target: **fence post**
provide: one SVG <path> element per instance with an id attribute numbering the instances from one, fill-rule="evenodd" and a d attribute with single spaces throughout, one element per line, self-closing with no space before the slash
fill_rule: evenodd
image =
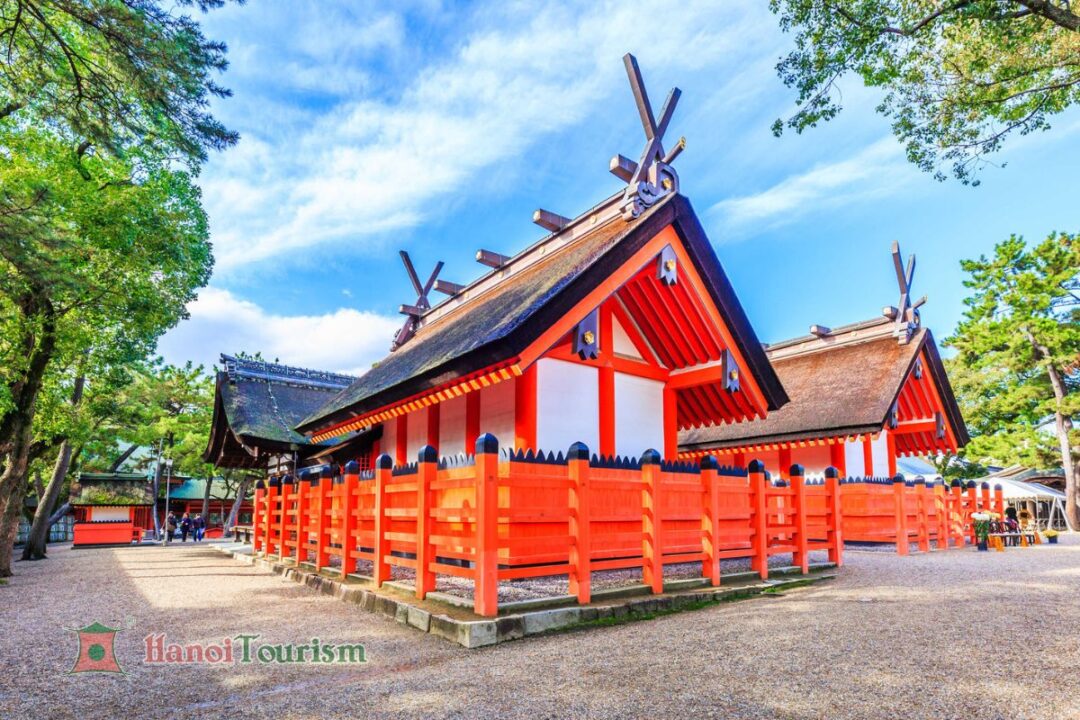
<path id="1" fill-rule="evenodd" d="M 789 470 L 789 478 L 793 493 L 794 503 L 795 545 L 796 549 L 793 555 L 793 564 L 800 567 L 803 574 L 809 573 L 809 557 L 808 544 L 804 468 L 798 464 L 792 464 Z"/>
<path id="2" fill-rule="evenodd" d="M 1003 492 L 1003 487 L 999 484 L 995 484 L 994 489 L 994 511 L 1003 517 L 1005 512 Z"/>
<path id="3" fill-rule="evenodd" d="M 277 505 L 278 499 L 280 492 L 281 479 L 277 476 L 271 476 L 268 482 L 268 486 L 266 500 L 266 512 L 264 518 L 264 528 L 262 528 L 264 536 L 264 545 L 263 543 L 264 557 L 273 553 L 272 538 L 272 529 L 274 525 L 275 516 L 274 512 Z"/>
<path id="4" fill-rule="evenodd" d="M 385 453 L 378 456 L 375 474 L 374 531 L 373 551 L 374 556 L 373 565 L 373 580 L 376 587 L 381 587 L 383 583 L 390 579 L 390 568 L 386 559 L 389 548 L 386 536 L 388 531 L 387 500 L 387 494 L 386 489 L 391 480 L 392 475 L 393 459 Z"/>
<path id="5" fill-rule="evenodd" d="M 751 461 L 747 467 L 751 502 L 752 543 L 753 553 L 751 564 L 752 569 L 757 571 L 763 580 L 768 578 L 768 531 L 767 504 L 765 469 L 764 464 L 755 459 Z"/>
<path id="6" fill-rule="evenodd" d="M 929 552 L 930 546 L 929 520 L 928 517 L 928 496 L 925 478 L 919 477 L 914 482 L 914 488 L 917 504 L 917 533 L 918 547 L 920 552 Z"/>
<path id="7" fill-rule="evenodd" d="M 315 566 L 317 573 L 329 564 L 329 555 L 326 551 L 328 546 L 328 516 L 331 509 L 331 495 L 333 487 L 334 470 L 329 466 L 322 469 L 317 481 L 318 493 L 318 514 L 315 525 L 316 531 Z"/>
<path id="8" fill-rule="evenodd" d="M 935 482 L 933 486 L 934 503 L 936 515 L 936 533 L 937 537 L 936 550 L 948 549 L 949 545 L 948 513 L 945 484 L 944 478 L 940 483 Z"/>
<path id="9" fill-rule="evenodd" d="M 718 461 L 711 455 L 705 455 L 700 462 L 700 470 L 703 489 L 702 530 L 703 558 L 702 576 L 713 586 L 719 586 L 721 582 L 719 536 L 719 498 Z"/>
<path id="10" fill-rule="evenodd" d="M 294 487 L 294 494 L 296 501 L 296 518 L 295 522 L 296 534 L 295 560 L 298 566 L 301 562 L 306 562 L 308 558 L 307 550 L 308 546 L 309 517 L 311 498 L 311 491 L 304 488 L 317 481 L 317 475 L 313 478 L 310 471 L 304 470 L 297 475 Z"/>
<path id="11" fill-rule="evenodd" d="M 898 555 L 905 556 L 909 554 L 907 515 L 905 502 L 906 484 L 902 475 L 898 474 L 892 478 L 894 494 L 896 545 Z"/>
<path id="12" fill-rule="evenodd" d="M 424 599 L 427 593 L 435 590 L 436 580 L 435 573 L 431 571 L 430 566 L 435 560 L 435 548 L 431 541 L 432 529 L 431 504 L 431 484 L 435 480 L 438 469 L 438 454 L 436 449 L 430 445 L 425 445 L 418 453 L 416 519 L 416 569 L 415 594 L 418 599 Z"/>
<path id="13" fill-rule="evenodd" d="M 843 565 L 843 529 L 841 485 L 839 469 L 829 465 L 824 471 L 826 488 L 828 513 L 827 533 L 828 561 L 839 567 Z"/>
<path id="14" fill-rule="evenodd" d="M 280 505 L 278 543 L 278 554 L 279 560 L 284 560 L 286 551 L 286 529 L 288 514 L 287 504 L 289 502 L 295 480 L 291 474 L 287 474 L 282 478 L 280 492 Z"/>
<path id="15" fill-rule="evenodd" d="M 948 501 L 950 505 L 950 512 L 949 516 L 950 526 L 950 533 L 956 546 L 961 548 L 965 542 L 965 538 L 961 521 L 963 501 L 961 482 L 958 480 L 953 480 L 950 485 Z"/>
<path id="16" fill-rule="evenodd" d="M 969 517 L 978 510 L 978 501 L 975 481 L 969 481 L 966 488 L 967 492 L 967 506 L 962 516 L 967 532 L 969 544 L 975 544 L 976 540 L 974 530 L 974 526 Z"/>
<path id="17" fill-rule="evenodd" d="M 584 443 L 576 442 L 568 449 L 568 474 L 570 482 L 568 502 L 569 515 L 568 522 L 571 542 L 569 556 L 570 571 L 569 582 L 569 592 L 577 597 L 579 604 L 588 604 L 591 600 L 591 533 L 590 518 L 591 514 L 589 477 L 590 473 L 589 450 Z"/>
<path id="18" fill-rule="evenodd" d="M 981 483 L 980 489 L 981 491 L 980 506 L 980 510 L 990 512 L 994 512 L 993 508 L 991 495 L 990 484 L 985 481 Z"/>
<path id="19" fill-rule="evenodd" d="M 656 594 L 663 593 L 663 567 L 662 526 L 659 503 L 661 466 L 661 454 L 654 449 L 649 449 L 642 456 L 640 461 L 642 476 L 642 501 L 643 581 Z"/>
<path id="20" fill-rule="evenodd" d="M 489 617 L 497 615 L 498 601 L 498 441 L 492 434 L 486 433 L 477 438 L 475 447 L 476 487 L 476 533 L 474 599 L 474 610 L 478 615 Z"/>
<path id="21" fill-rule="evenodd" d="M 253 506 L 252 526 L 253 530 L 252 536 L 253 550 L 253 554 L 257 554 L 263 547 L 263 537 L 260 530 L 266 516 L 266 510 L 263 506 L 266 496 L 265 483 L 261 478 L 256 482 Z"/>
<path id="22" fill-rule="evenodd" d="M 342 504 L 343 521 L 342 526 L 342 558 L 341 575 L 343 580 L 356 570 L 356 559 L 352 557 L 358 544 L 355 538 L 357 524 L 355 494 L 359 481 L 359 463 L 352 459 L 344 467 L 343 481 L 344 489 Z"/>

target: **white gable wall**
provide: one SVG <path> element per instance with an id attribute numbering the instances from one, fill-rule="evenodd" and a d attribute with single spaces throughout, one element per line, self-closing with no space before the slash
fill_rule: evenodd
<path id="1" fill-rule="evenodd" d="M 470 448 L 466 449 L 464 445 L 466 424 L 466 396 L 461 396 L 440 403 L 439 456 L 455 455 L 462 452 L 472 453 L 474 449 Z"/>
<path id="2" fill-rule="evenodd" d="M 555 452 L 565 452 L 574 442 L 583 441 L 594 453 L 599 449 L 599 399 L 598 372 L 596 368 L 544 357 L 536 363 L 537 383 L 537 410 L 536 433 L 538 449 Z"/>
<path id="3" fill-rule="evenodd" d="M 663 451 L 663 382 L 615 372 L 615 452 L 619 455 L 638 458 L 649 448 Z"/>
<path id="4" fill-rule="evenodd" d="M 489 433 L 494 435 L 498 441 L 500 448 L 515 446 L 515 380 L 506 380 L 479 390 L 480 394 L 480 434 Z M 464 437 L 465 417 L 463 412 L 461 417 L 462 437 Z"/>

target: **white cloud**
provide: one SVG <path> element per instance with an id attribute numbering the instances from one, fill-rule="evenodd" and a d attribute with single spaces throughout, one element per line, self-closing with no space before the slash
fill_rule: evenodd
<path id="1" fill-rule="evenodd" d="M 169 363 L 180 364 L 188 360 L 209 367 L 218 362 L 220 353 L 261 352 L 264 358 L 302 367 L 360 374 L 387 353 L 392 336 L 400 327 L 402 321 L 373 313 L 342 308 L 328 314 L 283 316 L 269 313 L 254 303 L 237 298 L 227 290 L 210 287 L 203 290 L 197 300 L 189 305 L 190 319 L 183 321 L 160 341 L 159 351 Z"/>
<path id="2" fill-rule="evenodd" d="M 834 163 L 822 164 L 800 174 L 788 177 L 769 188 L 756 194 L 723 200 L 712 207 L 711 211 L 720 214 L 729 231 L 737 231 L 752 225 L 758 230 L 788 223 L 810 213 L 892 194 L 919 174 L 907 162 L 898 143 L 890 136 L 870 144 L 848 159 Z"/>
<path id="3" fill-rule="evenodd" d="M 678 12 L 665 13 L 660 27 L 654 6 L 621 2 L 589 3 L 577 8 L 497 5 L 473 16 L 497 26 L 475 29 L 447 59 L 422 69 L 391 97 L 363 97 L 311 112 L 306 124 L 292 118 L 246 130 L 240 149 L 228 152 L 205 171 L 203 185 L 210 214 L 219 270 L 228 273 L 242 265 L 323 244 L 348 241 L 358 248 L 372 235 L 421 223 L 436 198 L 466 190 L 474 177 L 500 163 L 518 160 L 529 146 L 601 109 L 615 91 L 627 93 L 620 58 L 627 49 L 639 52 L 658 106 L 667 88 L 656 84 L 655 69 L 677 76 L 679 70 L 703 68 L 740 51 L 761 34 L 774 32 L 774 22 L 762 8 L 721 7 L 705 1 L 680 3 Z M 381 20 L 389 45 L 405 42 L 399 22 Z M 308 85 L 312 68 L 301 70 L 286 66 L 277 70 L 296 77 L 295 85 Z M 316 47 L 333 47 L 333 42 L 319 42 Z"/>

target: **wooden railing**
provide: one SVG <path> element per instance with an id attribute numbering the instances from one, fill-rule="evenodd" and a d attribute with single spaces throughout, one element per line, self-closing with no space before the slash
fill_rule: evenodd
<path id="1" fill-rule="evenodd" d="M 964 488 L 957 480 L 948 487 L 941 482 L 906 481 L 899 476 L 894 478 L 847 478 L 840 485 L 844 537 L 847 541 L 896 544 L 897 554 L 908 555 L 910 543 L 916 542 L 920 551 L 928 551 L 933 541 L 938 550 L 975 542 L 971 514 L 985 509 L 1000 514 L 1005 511 L 1002 487 L 997 484 L 992 493 L 988 482 L 978 487 L 970 480 Z"/>
<path id="2" fill-rule="evenodd" d="M 664 565 L 692 562 L 702 564 L 702 575 L 714 585 L 720 584 L 720 560 L 749 557 L 753 569 L 766 579 L 771 556 L 791 553 L 794 563 L 807 573 L 812 550 L 827 550 L 831 562 L 842 563 L 841 502 L 839 479 L 832 468 L 823 482 L 807 482 L 800 466 L 792 466 L 789 480 L 770 481 L 761 462 L 751 462 L 746 470 L 719 466 L 713 457 L 702 458 L 699 465 L 666 462 L 652 449 L 639 459 L 599 458 L 578 442 L 564 455 L 500 450 L 493 435 L 478 438 L 475 455 L 439 459 L 435 448 L 423 447 L 416 463 L 393 468 L 390 456 L 379 456 L 374 470 L 361 474 L 356 463 L 348 463 L 338 477 L 326 469 L 318 477 L 274 479 L 257 487 L 254 511 L 254 551 L 313 564 L 316 570 L 334 567 L 343 577 L 360 572 L 362 562 L 376 586 L 388 581 L 393 567 L 413 569 L 418 599 L 435 589 L 437 575 L 462 577 L 474 582 L 474 610 L 483 617 L 498 614 L 498 581 L 520 578 L 565 575 L 578 602 L 590 603 L 592 572 L 640 566 L 645 583 L 657 594 L 663 591 Z"/>

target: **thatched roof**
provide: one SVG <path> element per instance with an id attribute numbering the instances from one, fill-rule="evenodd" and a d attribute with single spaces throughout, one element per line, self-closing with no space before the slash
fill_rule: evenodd
<path id="1" fill-rule="evenodd" d="M 781 406 L 787 399 L 687 198 L 673 194 L 628 223 L 619 217 L 589 229 L 588 212 L 575 221 L 575 236 L 561 247 L 553 243 L 562 239 L 559 233 L 544 241 L 551 252 L 538 254 L 525 269 L 510 275 L 468 302 L 443 314 L 433 310 L 438 317 L 422 326 L 411 340 L 298 424 L 299 432 L 312 432 L 412 397 L 449 381 L 513 359 L 665 227 L 671 225 L 681 237 L 765 397 L 770 410 Z M 537 251 L 536 245 L 518 257 Z M 561 231 L 569 238 L 572 230 Z"/>
<path id="2" fill-rule="evenodd" d="M 252 467 L 265 462 L 265 454 L 286 453 L 311 446 L 309 439 L 293 429 L 297 423 L 356 379 L 350 376 L 222 355 L 222 364 L 225 369 L 217 374 L 211 436 L 203 459 L 220 467 Z"/>
<path id="3" fill-rule="evenodd" d="M 873 433 L 881 431 L 906 379 L 921 351 L 925 348 L 930 372 L 941 395 L 946 417 L 962 446 L 969 440 L 966 430 L 929 329 L 919 328 L 907 344 L 899 344 L 886 325 L 889 321 L 882 318 L 845 329 L 838 327 L 834 345 L 825 341 L 811 351 L 784 355 L 782 351 L 792 345 L 813 343 L 814 337 L 799 338 L 769 347 L 772 364 L 791 401 L 762 419 L 747 423 L 706 427 L 681 432 L 679 438 L 680 452 Z"/>

